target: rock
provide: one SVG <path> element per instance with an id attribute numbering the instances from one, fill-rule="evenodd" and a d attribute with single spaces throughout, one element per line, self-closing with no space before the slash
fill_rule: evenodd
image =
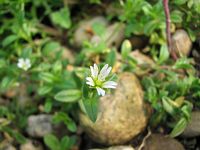
<path id="1" fill-rule="evenodd" d="M 84 114 L 80 112 L 80 123 L 87 134 L 96 142 L 105 144 L 109 145 L 118 144 L 122 144 L 130 140 L 143 131 L 147 124 L 148 118 L 145 109 L 145 104 L 143 98 L 143 92 L 139 81 L 135 75 L 131 73 L 122 73 L 119 79 L 118 85 L 115 91 L 114 95 L 107 95 L 100 98 L 99 106 L 99 110 L 96 122 L 95 123 L 91 122 L 89 118 Z"/>
<path id="2" fill-rule="evenodd" d="M 17 97 L 18 98 L 17 103 L 17 105 L 23 108 L 28 106 L 32 106 L 33 105 L 33 101 L 29 95 L 27 91 L 27 85 L 23 83 L 20 83 L 6 91 L 5 93 L 5 97 L 6 97 L 4 101 L 3 100 L 2 102 L 0 98 L 0 105 L 1 103 L 5 103 L 3 104 L 5 105 L 9 104 L 9 99 L 11 99 L 15 97 Z"/>
<path id="3" fill-rule="evenodd" d="M 134 148 L 130 146 L 115 146 L 111 147 L 103 149 L 89 149 L 92 150 L 134 150 Z"/>
<path id="4" fill-rule="evenodd" d="M 62 57 L 64 60 L 68 60 L 69 62 L 69 63 L 73 64 L 75 61 L 75 57 L 73 51 L 74 50 L 72 50 L 67 47 L 62 47 L 63 49 L 62 53 Z"/>
<path id="5" fill-rule="evenodd" d="M 125 29 L 125 25 L 121 23 L 116 23 L 109 25 L 107 20 L 105 18 L 101 17 L 97 17 L 81 22 L 77 30 L 75 31 L 74 36 L 74 45 L 80 47 L 83 43 L 83 41 L 89 41 L 92 43 L 97 44 L 103 40 L 105 41 L 108 48 L 113 47 L 111 46 L 116 46 L 118 47 L 121 43 L 125 36 L 124 35 Z M 92 27 L 95 23 L 97 23 L 101 24 L 106 27 L 106 29 L 105 34 L 101 37 L 100 37 L 93 32 Z"/>
<path id="6" fill-rule="evenodd" d="M 135 70 L 135 72 L 138 76 L 142 76 L 146 74 L 150 71 L 152 70 L 153 66 L 155 66 L 155 64 L 153 60 L 149 57 L 143 54 L 138 50 L 136 50 L 132 52 L 131 51 L 130 56 L 137 61 L 137 66 Z"/>
<path id="7" fill-rule="evenodd" d="M 191 120 L 190 122 L 184 131 L 181 136 L 189 138 L 193 137 L 200 136 L 200 111 L 195 111 L 197 112 L 192 112 Z"/>
<path id="8" fill-rule="evenodd" d="M 109 23 L 108 22 L 104 17 L 99 16 L 88 20 L 86 20 L 81 22 L 78 27 L 74 34 L 74 42 L 76 46 L 81 46 L 83 42 L 84 41 L 89 40 L 91 39 L 93 35 L 92 30 L 92 25 L 96 23 L 99 23 L 105 26 Z M 90 31 L 92 32 L 89 32 Z"/>
<path id="9" fill-rule="evenodd" d="M 188 56 L 191 50 L 192 44 L 192 42 L 189 36 L 185 30 L 180 30 L 182 29 L 178 30 L 177 30 L 172 37 L 172 50 L 176 52 L 178 56 Z"/>
<path id="10" fill-rule="evenodd" d="M 41 143 L 40 142 L 33 140 L 35 141 L 29 140 L 27 143 L 20 145 L 20 150 L 43 150 L 43 147 Z"/>
<path id="11" fill-rule="evenodd" d="M 41 114 L 39 115 L 33 115 L 29 116 L 28 121 L 28 125 L 26 130 L 27 130 L 28 135 L 32 136 L 33 137 L 42 137 L 47 134 L 52 133 L 53 129 L 53 127 L 51 123 L 52 117 L 51 115 Z"/>
<path id="12" fill-rule="evenodd" d="M 7 145 L 2 148 L 1 147 L 0 145 L 0 148 L 1 150 L 15 150 L 17 149 L 13 146 L 9 144 Z"/>
<path id="13" fill-rule="evenodd" d="M 143 149 L 141 150 L 185 150 L 185 149 L 181 143 L 180 143 L 176 140 L 172 138 L 164 136 L 165 135 L 157 134 L 152 134 L 147 140 L 145 143 L 145 145 Z"/>
<path id="14" fill-rule="evenodd" d="M 108 48 L 115 46 L 115 47 L 119 47 L 121 44 L 121 43 L 125 37 L 125 25 L 121 23 L 115 23 L 113 24 L 108 26 L 106 30 L 106 33 L 104 38 L 106 42 L 107 47 L 110 47 Z"/>

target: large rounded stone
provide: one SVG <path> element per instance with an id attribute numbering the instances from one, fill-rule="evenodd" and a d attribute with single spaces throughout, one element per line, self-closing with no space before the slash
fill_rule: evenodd
<path id="1" fill-rule="evenodd" d="M 106 45 L 109 49 L 110 48 L 114 46 L 118 47 L 121 43 L 125 36 L 125 25 L 121 23 L 117 23 L 109 24 L 109 22 L 103 17 L 99 16 L 91 19 L 82 21 L 79 25 L 74 34 L 74 45 L 78 47 L 80 47 L 83 43 L 84 41 L 88 41 L 94 44 L 94 45 L 98 44 L 103 41 L 104 43 L 104 40 Z M 93 31 L 93 25 L 95 25 L 96 24 L 100 24 L 105 27 L 105 31 L 101 34 L 104 34 L 101 37 Z"/>
<path id="2" fill-rule="evenodd" d="M 150 72 L 155 65 L 155 62 L 149 57 L 143 54 L 138 50 L 136 50 L 132 52 L 131 51 L 130 55 L 132 58 L 136 60 L 137 64 L 136 68 L 135 69 L 135 74 L 138 76 L 142 76 Z"/>
<path id="3" fill-rule="evenodd" d="M 41 137 L 45 136 L 45 135 L 53 132 L 53 126 L 51 122 L 52 118 L 52 116 L 51 115 L 41 114 L 39 115 L 33 115 L 29 116 L 28 121 L 28 125 L 26 130 L 27 130 L 28 135 L 32 136 L 33 137 Z"/>
<path id="4" fill-rule="evenodd" d="M 190 121 L 188 125 L 184 131 L 181 136 L 189 138 L 194 137 L 200 136 L 200 111 L 195 111 L 197 112 L 192 112 L 191 120 Z"/>
<path id="5" fill-rule="evenodd" d="M 32 140 L 28 140 L 28 142 L 24 144 L 20 145 L 20 150 L 43 150 L 42 144 L 40 142 Z"/>
<path id="6" fill-rule="evenodd" d="M 172 37 L 172 47 L 173 51 L 175 51 L 178 55 L 179 56 L 188 56 L 190 52 L 192 46 L 192 42 L 188 34 L 185 30 L 177 30 Z"/>
<path id="7" fill-rule="evenodd" d="M 82 21 L 79 25 L 74 34 L 74 42 L 76 46 L 81 46 L 83 43 L 83 41 L 89 40 L 93 37 L 93 33 L 91 33 L 93 24 L 97 24 L 95 23 L 102 24 L 104 26 L 108 25 L 108 21 L 103 17 L 101 16 L 97 16 L 97 17 L 87 20 Z"/>
<path id="8" fill-rule="evenodd" d="M 181 143 L 180 143 L 175 139 L 168 137 L 165 136 L 160 134 L 152 134 L 147 140 L 143 149 L 144 150 L 185 150 L 185 149 Z"/>
<path id="9" fill-rule="evenodd" d="M 140 83 L 135 75 L 131 73 L 123 73 L 119 78 L 119 82 L 114 95 L 107 95 L 101 98 L 99 104 L 99 112 L 95 123 L 91 122 L 89 118 L 84 114 L 80 112 L 80 121 L 86 133 L 95 141 L 101 143 L 110 145 L 115 144 L 122 144 L 130 140 L 137 135 L 142 132 L 145 127 L 146 127 L 148 118 L 145 112 L 145 104 L 143 100 L 143 92 Z"/>
<path id="10" fill-rule="evenodd" d="M 102 149 L 89 149 L 92 150 L 136 150 L 131 146 L 113 146 L 108 148 Z"/>

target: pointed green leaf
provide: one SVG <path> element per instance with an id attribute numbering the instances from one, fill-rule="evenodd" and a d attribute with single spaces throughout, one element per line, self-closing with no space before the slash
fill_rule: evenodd
<path id="1" fill-rule="evenodd" d="M 55 12 L 51 14 L 51 19 L 54 24 L 55 22 L 55 24 L 60 26 L 66 29 L 70 28 L 71 27 L 71 23 L 70 12 L 68 8 L 66 7 L 65 7 L 61 9 L 60 10 Z"/>
<path id="2" fill-rule="evenodd" d="M 131 51 L 132 50 L 132 46 L 129 40 L 126 40 L 122 43 L 121 52 L 123 59 L 126 59 Z"/>
<path id="3" fill-rule="evenodd" d="M 170 134 L 171 137 L 175 137 L 179 135 L 183 132 L 187 125 L 187 120 L 185 118 L 181 118 L 177 123 Z"/>
<path id="4" fill-rule="evenodd" d="M 93 122 L 95 122 L 97 118 L 98 110 L 98 98 L 94 98 L 90 99 L 84 99 L 83 101 L 85 108 L 86 112 L 88 116 L 91 120 Z"/>
<path id="5" fill-rule="evenodd" d="M 158 63 L 161 64 L 166 61 L 169 57 L 169 52 L 167 46 L 168 45 L 162 45 L 160 51 L 159 59 Z"/>
<path id="6" fill-rule="evenodd" d="M 60 150 L 60 143 L 56 136 L 55 136 L 52 134 L 47 134 L 49 135 L 45 135 L 44 138 L 44 143 L 52 150 Z"/>
<path id="7" fill-rule="evenodd" d="M 80 99 L 82 95 L 80 90 L 77 90 L 74 89 L 70 90 L 64 90 L 56 94 L 54 98 L 58 101 L 63 102 L 75 102 L 79 100 Z"/>

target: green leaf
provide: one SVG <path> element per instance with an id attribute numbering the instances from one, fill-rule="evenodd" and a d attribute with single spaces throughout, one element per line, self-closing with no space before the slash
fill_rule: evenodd
<path id="1" fill-rule="evenodd" d="M 51 111 L 53 103 L 52 100 L 48 99 L 45 101 L 44 110 L 47 114 L 48 113 Z"/>
<path id="2" fill-rule="evenodd" d="M 190 64 L 191 60 L 189 59 L 184 57 L 179 59 L 178 59 L 174 65 L 173 68 L 176 69 L 191 69 L 194 67 Z"/>
<path id="3" fill-rule="evenodd" d="M 194 0 L 188 0 L 187 6 L 189 7 L 187 8 L 192 8 L 193 4 L 194 4 Z"/>
<path id="4" fill-rule="evenodd" d="M 15 79 L 11 77 L 7 77 L 9 76 L 3 78 L 1 83 L 0 86 L 1 90 L 5 90 L 9 88 L 14 85 L 15 81 Z"/>
<path id="5" fill-rule="evenodd" d="M 193 43 L 196 39 L 195 31 L 190 29 L 191 28 L 187 28 L 187 30 L 191 40 L 192 40 Z"/>
<path id="6" fill-rule="evenodd" d="M 65 126 L 66 125 L 69 130 L 69 131 L 74 132 L 77 130 L 76 123 L 68 116 L 69 115 L 63 112 L 57 112 L 53 117 L 53 123 L 57 123 L 64 122 Z"/>
<path id="7" fill-rule="evenodd" d="M 26 138 L 20 133 L 18 131 L 14 131 L 14 130 L 8 127 L 3 127 L 2 130 L 8 133 L 13 137 L 17 140 L 16 141 L 20 143 L 21 144 L 25 143 L 26 142 Z"/>
<path id="8" fill-rule="evenodd" d="M 159 22 L 155 21 L 157 20 L 153 20 L 149 22 L 144 26 L 144 32 L 146 35 L 150 35 L 159 25 Z"/>
<path id="9" fill-rule="evenodd" d="M 171 13 L 171 21 L 175 23 L 181 23 L 182 21 L 182 14 L 183 16 L 182 12 L 181 12 L 177 10 L 176 10 L 172 12 Z"/>
<path id="10" fill-rule="evenodd" d="M 132 46 L 129 40 L 126 40 L 122 43 L 121 52 L 123 59 L 126 59 L 131 51 L 132 50 Z"/>
<path id="11" fill-rule="evenodd" d="M 111 51 L 106 57 L 106 63 L 112 66 L 115 64 L 116 60 L 116 54 L 115 50 L 111 50 Z"/>
<path id="12" fill-rule="evenodd" d="M 53 88 L 52 86 L 48 86 L 47 85 L 40 87 L 38 90 L 38 94 L 40 95 L 44 95 L 50 92 Z"/>
<path id="13" fill-rule="evenodd" d="M 104 34 L 106 30 L 105 25 L 103 23 L 99 22 L 95 22 L 92 26 L 93 31 L 99 36 L 105 35 Z"/>
<path id="14" fill-rule="evenodd" d="M 173 107 L 169 101 L 170 101 L 170 99 L 166 97 L 167 98 L 162 98 L 163 107 L 165 110 L 167 112 L 172 115 L 175 113 L 175 108 Z"/>
<path id="15" fill-rule="evenodd" d="M 52 53 L 58 51 L 60 48 L 61 50 L 61 47 L 59 43 L 57 42 L 53 42 L 51 41 L 45 44 L 43 49 L 42 50 L 43 54 L 47 56 Z"/>
<path id="16" fill-rule="evenodd" d="M 68 8 L 66 7 L 61 9 L 60 10 L 51 14 L 51 19 L 54 24 L 55 22 L 55 24 L 60 26 L 66 29 L 70 28 L 71 26 L 70 12 Z"/>
<path id="17" fill-rule="evenodd" d="M 6 67 L 6 60 L 2 59 L 0 59 L 0 69 Z"/>
<path id="18" fill-rule="evenodd" d="M 13 42 L 17 39 L 18 39 L 17 35 L 10 35 L 6 37 L 2 42 L 2 46 L 5 47 L 12 43 Z"/>
<path id="19" fill-rule="evenodd" d="M 62 71 L 62 64 L 60 60 L 59 60 L 55 62 L 53 66 L 53 72 L 56 74 Z"/>
<path id="20" fill-rule="evenodd" d="M 77 101 L 81 98 L 82 94 L 81 96 L 81 92 L 82 91 L 73 89 L 71 90 L 64 90 L 56 94 L 54 98 L 58 101 L 63 102 L 75 102 Z"/>
<path id="21" fill-rule="evenodd" d="M 93 122 L 95 122 L 97 118 L 98 110 L 98 98 L 93 98 L 89 99 L 84 99 L 83 101 L 85 108 L 86 112 L 88 116 L 91 120 Z"/>
<path id="22" fill-rule="evenodd" d="M 185 118 L 181 118 L 177 123 L 170 134 L 171 137 L 175 137 L 179 135 L 183 132 L 186 127 L 188 122 L 187 121 Z"/>
<path id="23" fill-rule="evenodd" d="M 40 79 L 48 83 L 53 83 L 55 79 L 54 75 L 51 73 L 47 72 L 43 72 L 39 74 Z"/>
<path id="24" fill-rule="evenodd" d="M 26 141 L 26 139 L 21 133 L 13 131 L 13 134 L 12 134 L 19 143 L 25 143 Z"/>
<path id="25" fill-rule="evenodd" d="M 192 104 L 193 103 L 187 102 L 187 105 L 184 105 L 181 109 L 181 110 L 188 121 L 192 118 L 191 117 L 192 107 L 193 109 Z"/>
<path id="26" fill-rule="evenodd" d="M 189 0 L 174 0 L 173 3 L 180 5 L 184 4 Z"/>
<path id="27" fill-rule="evenodd" d="M 76 140 L 74 137 L 72 137 L 64 136 L 61 140 L 61 150 L 68 150 L 69 149 L 75 144 Z"/>
<path id="28" fill-rule="evenodd" d="M 83 99 L 85 99 L 89 98 L 89 90 L 90 90 L 88 85 L 86 84 L 86 80 L 84 80 L 83 83 L 82 89 L 82 93 Z"/>
<path id="29" fill-rule="evenodd" d="M 99 4 L 101 4 L 101 0 L 90 0 L 90 3 Z"/>
<path id="30" fill-rule="evenodd" d="M 52 150 L 61 150 L 60 145 L 60 143 L 56 136 L 55 136 L 52 134 L 48 134 L 44 136 L 44 143 Z"/>
<path id="31" fill-rule="evenodd" d="M 168 45 L 162 45 L 160 51 L 160 53 L 158 63 L 160 64 L 164 63 L 167 59 L 168 61 L 169 56 L 169 52 L 167 46 Z"/>
<path id="32" fill-rule="evenodd" d="M 21 57 L 26 58 L 30 58 L 32 53 L 32 48 L 24 48 L 22 52 Z"/>
<path id="33" fill-rule="evenodd" d="M 67 124 L 67 128 L 70 130 L 68 131 L 75 132 L 76 132 L 77 128 L 76 123 L 75 122 L 71 120 L 72 121 L 68 121 Z"/>
<path id="34" fill-rule="evenodd" d="M 68 136 L 64 136 L 61 140 L 61 150 L 68 150 L 70 147 L 70 138 Z"/>
<path id="35" fill-rule="evenodd" d="M 81 88 L 82 82 L 82 81 L 78 75 L 77 76 L 77 72 L 73 71 L 72 74 L 73 80 L 75 81 L 76 85 L 77 88 L 81 89 L 82 87 Z"/>

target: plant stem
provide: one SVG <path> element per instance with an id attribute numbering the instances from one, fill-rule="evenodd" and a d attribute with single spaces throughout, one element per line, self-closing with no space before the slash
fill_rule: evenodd
<path id="1" fill-rule="evenodd" d="M 168 50 L 170 54 L 174 60 L 177 60 L 177 56 L 176 54 L 172 49 L 172 41 L 170 29 L 170 25 L 171 19 L 170 21 L 170 16 L 169 5 L 168 7 L 169 0 L 163 0 L 164 12 L 165 12 L 166 24 L 166 32 L 167 40 Z"/>

